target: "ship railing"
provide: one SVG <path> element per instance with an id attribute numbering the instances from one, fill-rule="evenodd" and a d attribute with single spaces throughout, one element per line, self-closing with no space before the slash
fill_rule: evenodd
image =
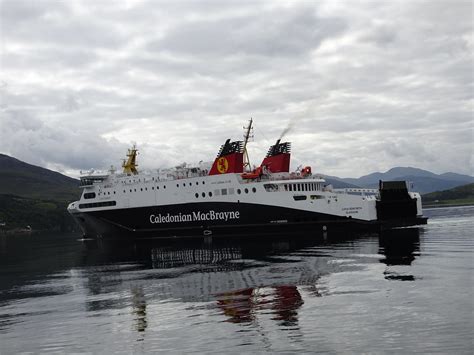
<path id="1" fill-rule="evenodd" d="M 379 190 L 378 189 L 358 188 L 340 188 L 338 189 L 333 189 L 333 192 L 339 194 L 359 195 L 362 196 L 375 196 L 379 194 Z"/>
<path id="2" fill-rule="evenodd" d="M 294 173 L 282 175 L 281 175 L 277 173 L 275 174 L 262 175 L 261 177 L 254 179 L 247 179 L 243 178 L 242 180 L 244 183 L 248 183 L 264 181 L 278 181 L 299 180 L 318 180 L 318 182 L 323 182 L 325 181 L 323 177 L 315 175 L 305 175 L 307 176 L 299 175 Z"/>

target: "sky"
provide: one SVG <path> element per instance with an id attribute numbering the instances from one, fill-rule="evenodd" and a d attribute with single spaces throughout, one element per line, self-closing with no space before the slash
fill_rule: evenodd
<path id="1" fill-rule="evenodd" d="M 135 142 L 139 149 L 138 168 L 151 169 L 213 160 L 227 137 L 241 141 L 244 127 L 252 117 L 254 121 L 254 138 L 248 147 L 251 164 L 259 164 L 270 146 L 287 130 L 283 140 L 292 142 L 292 167 L 311 165 L 314 172 L 343 177 L 355 177 L 400 166 L 413 166 L 437 173 L 452 172 L 474 175 L 473 141 L 474 71 L 473 5 L 472 1 L 268 1 L 50 0 L 0 0 L 0 152 L 30 163 L 75 176 L 82 170 L 120 165 L 128 147 Z"/>

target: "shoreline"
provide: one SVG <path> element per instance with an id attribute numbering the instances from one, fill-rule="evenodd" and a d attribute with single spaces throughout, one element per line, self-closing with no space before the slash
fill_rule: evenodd
<path id="1" fill-rule="evenodd" d="M 423 205 L 422 207 L 423 209 L 428 208 L 434 208 L 451 207 L 461 207 L 474 206 L 474 204 L 472 203 L 459 203 L 445 204 L 441 204 L 437 203 L 439 204 L 433 204 Z"/>

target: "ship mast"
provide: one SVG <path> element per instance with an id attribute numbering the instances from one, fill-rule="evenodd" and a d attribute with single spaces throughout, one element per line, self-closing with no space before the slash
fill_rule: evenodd
<path id="1" fill-rule="evenodd" d="M 244 142 L 243 149 L 244 153 L 243 162 L 243 169 L 244 171 L 251 170 L 250 167 L 250 162 L 247 149 L 247 144 L 249 140 L 253 138 L 253 126 L 252 128 L 253 119 L 251 118 L 248 125 L 243 127 L 244 131 Z"/>

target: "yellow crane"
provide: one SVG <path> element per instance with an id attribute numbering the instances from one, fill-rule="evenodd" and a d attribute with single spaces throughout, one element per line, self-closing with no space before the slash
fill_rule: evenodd
<path id="1" fill-rule="evenodd" d="M 124 159 L 122 165 L 123 169 L 123 173 L 130 175 L 134 175 L 138 174 L 136 161 L 136 157 L 138 153 L 138 151 L 135 144 L 134 144 L 131 149 L 128 149 L 127 158 L 128 159 Z"/>

